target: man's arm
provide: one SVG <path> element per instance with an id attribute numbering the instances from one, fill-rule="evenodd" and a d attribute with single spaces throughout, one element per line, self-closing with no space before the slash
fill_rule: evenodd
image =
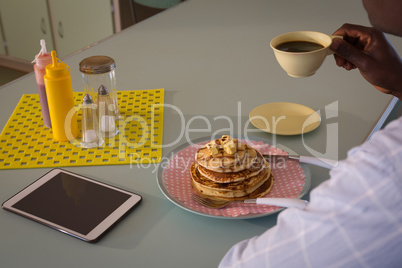
<path id="1" fill-rule="evenodd" d="M 311 192 L 310 203 L 306 209 L 302 210 L 294 208 L 288 209 L 279 214 L 277 225 L 260 236 L 241 242 L 233 247 L 226 255 L 222 261 L 220 267 L 374 267 L 396 267 L 402 263 L 402 147 L 402 118 L 391 123 L 385 130 L 375 134 L 372 139 L 360 147 L 355 148 L 350 151 L 346 160 L 340 162 L 338 166 L 331 171 L 331 179 L 323 183 Z"/>

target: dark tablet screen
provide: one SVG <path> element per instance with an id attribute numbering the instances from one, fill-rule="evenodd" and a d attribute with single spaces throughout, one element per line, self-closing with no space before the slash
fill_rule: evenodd
<path id="1" fill-rule="evenodd" d="M 127 200 L 131 195 L 82 179 L 78 178 L 66 173 L 59 173 L 54 177 L 25 197 L 12 206 L 13 207 L 70 229 L 85 235 L 87 234 Z"/>

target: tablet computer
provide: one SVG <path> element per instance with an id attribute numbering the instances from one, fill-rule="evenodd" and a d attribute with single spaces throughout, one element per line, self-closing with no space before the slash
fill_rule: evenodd
<path id="1" fill-rule="evenodd" d="M 10 211 L 45 225 L 72 236 L 88 242 L 96 242 L 100 237 L 120 220 L 125 215 L 143 200 L 140 195 L 67 171 L 60 169 L 54 169 L 49 172 L 15 195 L 2 204 L 3 209 Z"/>

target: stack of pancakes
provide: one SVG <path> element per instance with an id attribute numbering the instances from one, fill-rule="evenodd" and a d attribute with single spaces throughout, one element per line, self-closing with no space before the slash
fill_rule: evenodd
<path id="1" fill-rule="evenodd" d="M 257 198 L 265 195 L 271 190 L 273 183 L 273 176 L 270 166 L 259 152 L 250 146 L 242 143 L 238 140 L 225 135 L 220 139 L 214 140 L 197 150 L 195 157 L 195 161 L 191 167 L 192 187 L 200 194 L 210 198 L 232 200 L 243 200 L 249 198 Z"/>

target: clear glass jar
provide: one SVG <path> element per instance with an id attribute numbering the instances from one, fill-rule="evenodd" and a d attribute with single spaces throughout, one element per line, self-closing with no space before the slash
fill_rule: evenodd
<path id="1" fill-rule="evenodd" d="M 97 106 L 98 102 L 98 89 L 101 85 L 105 86 L 108 90 L 111 99 L 114 106 L 114 114 L 116 119 L 120 118 L 117 95 L 116 84 L 115 70 L 116 66 L 115 61 L 111 58 L 107 56 L 93 56 L 84 59 L 80 62 L 79 67 L 82 74 L 84 86 L 84 93 L 90 95 Z"/>

